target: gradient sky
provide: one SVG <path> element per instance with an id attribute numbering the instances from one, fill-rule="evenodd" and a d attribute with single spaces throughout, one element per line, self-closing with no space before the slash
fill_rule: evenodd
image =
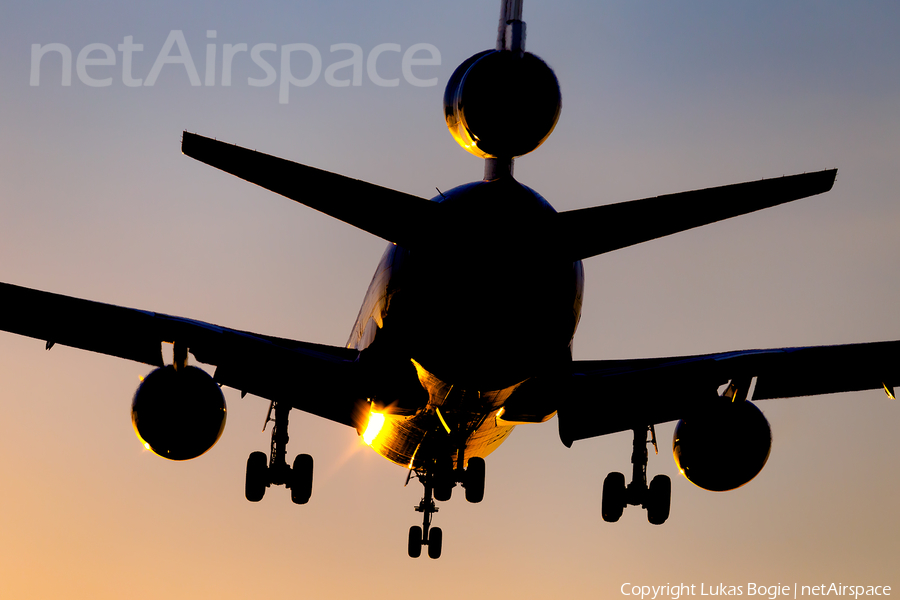
<path id="1" fill-rule="evenodd" d="M 631 507 L 615 525 L 600 519 L 600 487 L 606 472 L 630 470 L 630 433 L 561 446 L 555 423 L 519 428 L 489 460 L 485 501 L 469 506 L 458 493 L 434 518 L 444 530 L 443 558 L 410 560 L 404 547 L 422 486 L 402 487 L 406 472 L 364 448 L 353 430 L 294 412 L 289 452 L 314 454 L 317 478 L 311 503 L 298 508 L 283 488 L 273 488 L 259 505 L 243 499 L 244 462 L 251 451 L 268 449 L 269 433 L 261 433 L 268 402 L 230 390 L 226 432 L 211 453 L 188 463 L 171 463 L 143 451 L 129 423 L 130 399 L 146 366 L 2 333 L 0 340 L 0 598 L 300 598 L 616 598 L 622 584 L 817 584 L 900 585 L 899 405 L 877 391 L 762 403 L 775 437 L 768 467 L 748 486 L 723 494 L 702 491 L 678 475 L 671 457 L 672 423 L 656 429 L 662 446 L 648 469 L 673 478 L 672 513 L 664 527 L 650 526 L 643 511 Z M 480 177 L 483 163 L 456 146 L 440 118 L 443 87 L 457 63 L 494 44 L 499 2 L 157 2 L 134 5 L 102 1 L 5 3 L 0 18 L 0 281 L 320 343 L 344 344 L 384 241 L 180 155 L 180 133 L 185 129 L 425 197 Z M 840 168 L 833 192 L 585 261 L 586 293 L 575 358 L 625 358 L 900 338 L 900 235 L 900 40 L 897 2 L 529 2 L 524 5 L 528 47 L 557 70 L 564 104 L 558 128 L 541 149 L 517 161 L 516 176 L 562 210 L 831 167 Z M 216 43 L 310 43 L 329 65 L 331 44 L 434 44 L 443 62 L 422 72 L 440 79 L 436 87 L 330 86 L 322 78 L 279 105 L 277 86 L 250 87 L 246 78 L 263 76 L 248 60 L 235 65 L 233 84 L 193 87 L 181 66 L 167 65 L 153 87 L 126 87 L 118 64 L 89 71 L 114 78 L 110 87 L 61 86 L 58 58 L 46 59 L 39 86 L 29 86 L 31 44 L 62 43 L 76 53 L 92 42 L 116 47 L 128 35 L 145 47 L 134 63 L 134 77 L 145 77 L 170 30 L 182 30 L 202 76 L 207 30 L 217 30 Z M 398 59 L 384 61 L 383 77 L 400 76 Z M 671 393 L 666 389 L 644 389 L 634 395 Z"/>

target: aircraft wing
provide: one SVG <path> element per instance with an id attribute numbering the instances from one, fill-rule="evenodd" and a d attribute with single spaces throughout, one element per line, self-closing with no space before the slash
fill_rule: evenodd
<path id="1" fill-rule="evenodd" d="M 743 389 L 739 392 L 754 400 L 794 397 L 883 388 L 891 398 L 894 394 L 894 386 L 900 384 L 900 340 L 857 344 L 739 351 L 693 356 L 643 359 L 574 362 L 566 399 L 560 401 L 558 412 L 560 437 L 567 447 L 578 440 L 679 419 L 718 396 L 718 388 L 729 383 Z"/>
<path id="2" fill-rule="evenodd" d="M 219 383 L 272 400 L 287 401 L 295 408 L 350 426 L 356 426 L 354 415 L 358 405 L 356 350 L 302 342 L 231 329 L 195 320 L 85 300 L 7 284 L 0 282 L 0 329 L 45 341 L 47 349 L 59 344 L 127 359 L 155 366 L 163 366 L 161 344 L 165 342 L 184 344 L 199 362 L 216 366 L 214 379 Z"/>

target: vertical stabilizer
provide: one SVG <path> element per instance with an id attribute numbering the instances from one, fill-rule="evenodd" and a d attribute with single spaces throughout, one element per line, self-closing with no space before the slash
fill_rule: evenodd
<path id="1" fill-rule="evenodd" d="M 497 50 L 505 50 L 514 51 L 520 53 L 524 52 L 525 44 L 525 24 L 522 20 L 523 0 L 501 0 L 501 11 L 498 29 Z"/>

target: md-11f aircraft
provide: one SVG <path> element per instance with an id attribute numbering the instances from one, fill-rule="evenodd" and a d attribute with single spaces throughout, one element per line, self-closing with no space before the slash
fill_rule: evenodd
<path id="1" fill-rule="evenodd" d="M 256 503 L 272 485 L 285 485 L 296 504 L 311 500 L 314 459 L 304 453 L 287 463 L 288 417 L 294 408 L 356 429 L 367 445 L 423 483 L 422 524 L 409 528 L 408 555 L 440 557 L 443 532 L 431 522 L 438 505 L 460 484 L 468 501 L 481 502 L 485 489 L 485 459 L 520 424 L 546 422 L 556 414 L 562 444 L 615 432 L 633 431 L 632 478 L 610 472 L 603 484 L 601 513 L 605 521 L 617 521 L 628 504 L 645 508 L 649 522 L 661 525 L 669 516 L 671 481 L 662 474 L 647 480 L 648 445 L 657 446 L 654 425 L 677 420 L 672 449 L 681 474 L 701 488 L 723 492 L 744 485 L 762 470 L 771 448 L 770 424 L 751 401 L 880 388 L 892 397 L 899 378 L 900 341 L 736 351 L 704 355 L 638 359 L 573 361 L 572 344 L 582 305 L 584 259 L 721 220 L 829 191 L 835 181 L 834 169 L 561 212 L 513 177 L 514 159 L 535 150 L 553 131 L 561 110 L 561 93 L 555 74 L 540 58 L 526 51 L 521 1 L 503 0 L 496 48 L 478 53 L 461 64 L 448 81 L 443 100 L 446 126 L 467 151 L 485 160 L 484 178 L 425 199 L 186 132 L 181 147 L 186 155 L 341 220 L 389 242 L 368 289 L 346 346 L 328 346 L 242 331 L 185 318 L 106 304 L 0 283 L 0 329 L 34 338 L 123 358 L 155 366 L 134 394 L 131 419 L 144 446 L 169 460 L 187 460 L 207 452 L 220 437 L 227 417 L 222 385 L 269 400 L 273 426 L 270 450 L 249 455 L 245 484 L 246 498 Z M 164 364 L 161 344 L 174 344 L 173 364 Z M 188 363 L 189 354 L 199 363 L 215 366 L 214 375 Z M 667 395 L 634 393 L 666 387 Z"/>

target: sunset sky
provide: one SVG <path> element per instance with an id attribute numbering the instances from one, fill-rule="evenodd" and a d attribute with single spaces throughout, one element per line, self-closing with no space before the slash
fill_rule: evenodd
<path id="1" fill-rule="evenodd" d="M 423 487 L 363 445 L 354 430 L 293 411 L 288 452 L 313 454 L 317 473 L 311 502 L 296 507 L 285 488 L 271 488 L 259 505 L 243 499 L 246 455 L 269 447 L 265 400 L 227 389 L 228 420 L 222 440 L 208 454 L 183 464 L 165 461 L 144 450 L 130 427 L 130 401 L 145 366 L 0 332 L 0 597 L 120 599 L 259 598 L 617 598 L 622 584 L 767 585 L 900 585 L 900 444 L 900 404 L 879 391 L 762 402 L 775 437 L 768 465 L 754 481 L 732 493 L 705 492 L 679 476 L 671 455 L 672 423 L 658 427 L 660 456 L 651 456 L 648 472 L 673 477 L 672 514 L 665 526 L 648 525 L 645 511 L 631 507 L 615 525 L 600 518 L 600 486 L 608 471 L 630 472 L 631 436 L 627 433 L 561 445 L 555 421 L 519 428 L 488 460 L 485 500 L 474 506 L 457 493 L 434 518 L 445 533 L 441 560 L 407 558 L 406 539 Z M 345 343 L 385 241 L 181 155 L 180 136 L 187 130 L 424 197 L 482 177 L 483 162 L 457 147 L 442 121 L 443 86 L 460 61 L 495 44 L 499 1 L 451 2 L 97 2 L 7 2 L 0 10 L 0 281 L 269 334 L 335 345 Z M 610 2 L 527 0 L 527 47 L 556 69 L 564 105 L 556 131 L 539 150 L 516 161 L 516 177 L 562 210 L 835 167 L 840 170 L 831 193 L 585 260 L 585 304 L 575 343 L 576 359 L 655 357 L 743 349 L 900 339 L 900 5 L 896 2 Z M 266 74 L 245 52 L 234 55 L 231 86 L 221 84 L 223 46 L 309 43 L 322 57 L 321 76 L 279 103 L 280 82 L 254 87 Z M 364 69 L 360 86 L 337 87 L 326 82 L 327 66 L 348 56 L 329 51 L 333 44 L 356 44 L 365 53 L 386 42 L 402 49 L 380 55 L 378 77 L 399 80 L 395 87 L 378 86 Z M 137 44 L 130 77 L 146 81 L 171 31 L 181 31 L 199 75 L 196 87 L 183 64 L 164 64 L 153 85 L 128 86 L 118 45 Z M 413 68 L 435 86 L 415 87 L 401 75 L 401 53 L 421 42 L 440 50 L 441 65 Z M 63 87 L 59 53 L 42 59 L 39 85 L 32 85 L 31 45 L 63 44 L 72 52 L 71 85 Z M 111 82 L 95 88 L 76 72 L 77 56 L 89 44 L 104 44 L 115 51 L 115 65 L 87 65 L 86 76 Z M 206 44 L 217 45 L 217 75 L 205 86 Z M 298 51 L 292 70 L 299 79 L 312 68 Z M 672 389 L 635 389 L 634 396 L 666 396 Z M 264 54 L 279 75 L 278 51 Z"/>

